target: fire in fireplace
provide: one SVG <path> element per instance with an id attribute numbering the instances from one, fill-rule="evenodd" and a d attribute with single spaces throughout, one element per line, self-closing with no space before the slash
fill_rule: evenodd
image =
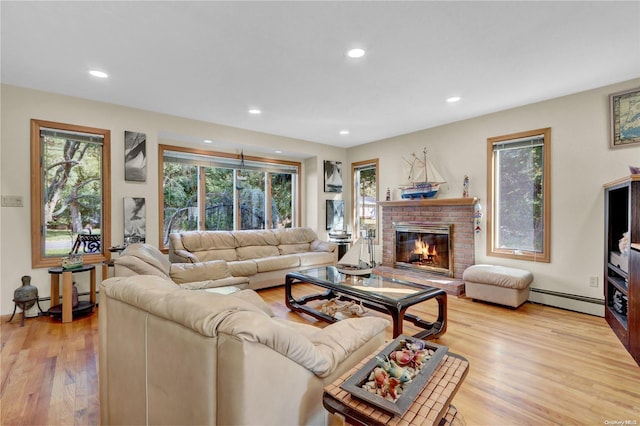
<path id="1" fill-rule="evenodd" d="M 452 261 L 453 257 L 451 241 L 451 224 L 416 222 L 394 222 L 394 267 L 427 271 L 446 275 L 453 276 Z"/>

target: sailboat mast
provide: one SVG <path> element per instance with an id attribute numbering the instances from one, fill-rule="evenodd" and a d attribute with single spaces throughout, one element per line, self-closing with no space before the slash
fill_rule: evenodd
<path id="1" fill-rule="evenodd" d="M 423 154 L 425 174 L 425 182 L 429 182 L 428 177 L 427 157 L 427 151 L 426 146 L 423 150 Z"/>

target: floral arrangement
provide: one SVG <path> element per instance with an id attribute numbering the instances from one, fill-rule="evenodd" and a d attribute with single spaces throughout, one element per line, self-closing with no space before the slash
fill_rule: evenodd
<path id="1" fill-rule="evenodd" d="M 370 374 L 367 381 L 362 385 L 362 389 L 380 396 L 393 402 L 396 402 L 410 382 L 415 378 L 422 368 L 434 354 L 435 350 L 430 348 L 426 348 L 424 341 L 407 339 L 402 341 L 400 347 L 386 356 L 376 356 L 377 367 L 374 368 Z"/>

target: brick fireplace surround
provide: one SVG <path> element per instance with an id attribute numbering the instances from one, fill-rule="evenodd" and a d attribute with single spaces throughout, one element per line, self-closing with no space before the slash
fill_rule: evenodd
<path id="1" fill-rule="evenodd" d="M 445 289 L 448 294 L 457 295 L 464 294 L 464 284 L 461 278 L 465 269 L 475 263 L 474 248 L 473 215 L 476 198 L 435 199 L 385 201 L 379 202 L 382 208 L 382 265 L 376 268 L 376 272 L 382 275 L 417 283 L 439 287 Z M 447 224 L 452 224 L 451 246 L 453 253 L 453 277 L 421 271 L 415 271 L 407 269 L 394 269 L 393 261 L 394 251 L 393 222 L 412 222 L 410 221 Z"/>

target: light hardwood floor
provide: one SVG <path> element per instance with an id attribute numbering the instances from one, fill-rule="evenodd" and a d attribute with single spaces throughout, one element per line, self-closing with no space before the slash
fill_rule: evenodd
<path id="1" fill-rule="evenodd" d="M 470 371 L 453 401 L 469 425 L 640 425 L 640 368 L 626 351 L 602 318 L 529 303 L 516 310 L 475 302 L 465 298 L 449 297 L 447 332 L 435 342 L 448 346 L 450 351 L 466 356 L 470 363 Z M 99 406 L 97 368 L 97 331 L 98 309 L 96 313 L 68 324 L 61 324 L 46 317 L 28 319 L 22 329 L 18 318 L 6 324 L 8 317 L 2 317 L 1 334 L 1 425 L 99 425 Z M 285 306 L 283 286 L 259 292 L 277 315 L 295 321 L 304 321 L 323 327 L 327 325 L 309 317 L 289 312 Z M 412 313 L 435 320 L 435 303 L 427 302 L 410 309 Z M 317 289 L 306 285 L 296 285 L 297 294 L 311 293 Z M 405 334 L 413 334 L 419 330 L 405 321 Z M 390 327 L 386 336 L 391 339 Z"/>

